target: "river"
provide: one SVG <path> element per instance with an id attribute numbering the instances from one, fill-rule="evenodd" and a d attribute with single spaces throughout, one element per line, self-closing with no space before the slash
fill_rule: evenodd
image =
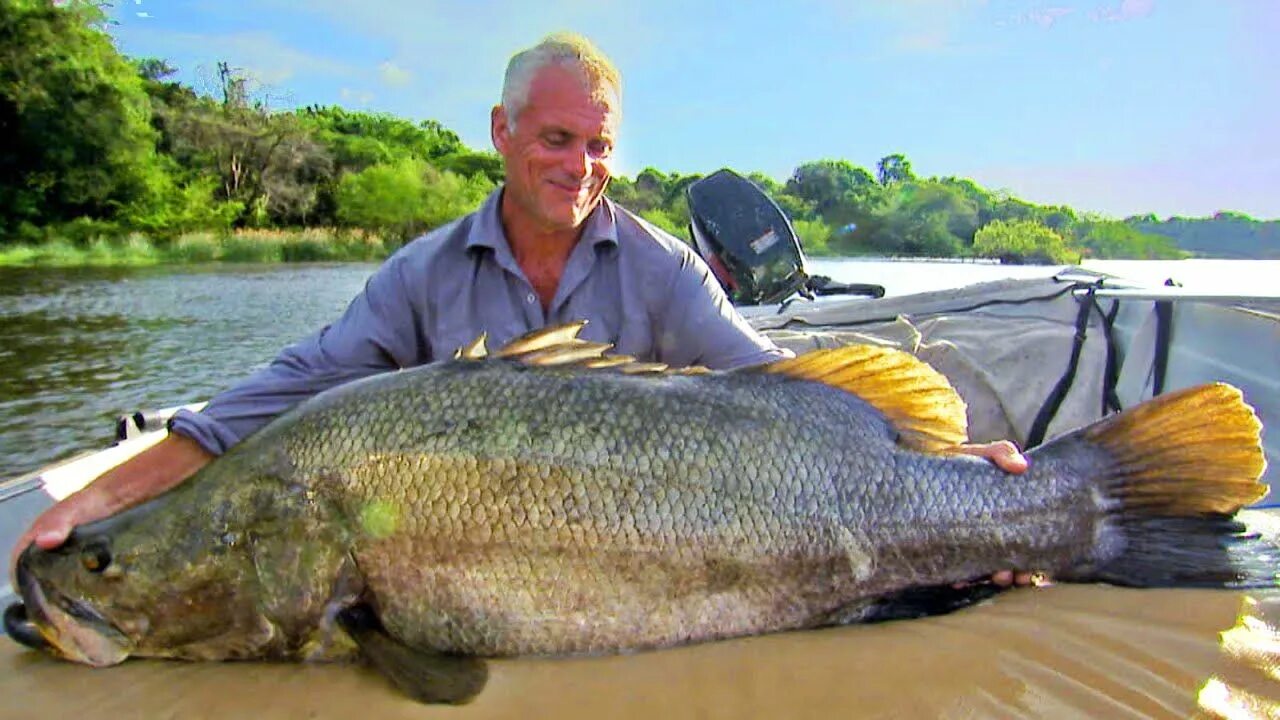
<path id="1" fill-rule="evenodd" d="M 339 314 L 376 266 L 372 264 L 322 264 L 318 265 L 220 265 L 134 269 L 2 270 L 0 279 L 0 477 L 15 477 L 61 458 L 110 443 L 114 419 L 120 413 L 198 401 L 207 398 L 246 373 L 268 362 L 281 347 L 315 331 Z M 849 282 L 872 282 L 885 285 L 892 295 L 1002 278 L 1051 275 L 1057 267 L 959 263 L 841 259 L 812 261 L 813 271 Z M 1153 262 L 1097 262 L 1090 266 L 1159 283 L 1171 276 L 1189 287 L 1273 294 L 1280 261 L 1201 261 Z"/>

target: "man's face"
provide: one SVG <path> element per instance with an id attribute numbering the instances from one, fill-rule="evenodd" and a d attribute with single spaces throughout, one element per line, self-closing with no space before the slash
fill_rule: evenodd
<path id="1" fill-rule="evenodd" d="M 612 92 L 594 98 L 578 73 L 560 66 L 548 66 L 538 72 L 531 84 L 527 103 L 516 118 L 515 132 L 508 129 L 508 117 L 501 105 L 493 110 L 491 129 L 494 145 L 505 160 L 506 182 L 504 201 L 513 203 L 515 210 L 546 231 L 577 229 L 598 203 L 610 179 L 614 143 L 619 119 L 617 95 Z"/>

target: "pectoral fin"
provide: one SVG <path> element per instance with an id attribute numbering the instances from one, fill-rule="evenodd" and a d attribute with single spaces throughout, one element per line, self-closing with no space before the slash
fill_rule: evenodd
<path id="1" fill-rule="evenodd" d="M 351 636 L 365 657 L 396 686 L 415 700 L 425 703 L 465 704 L 474 698 L 485 686 L 488 676 L 486 663 L 476 658 L 456 656 L 411 647 L 390 636 L 369 606 L 362 604 L 343 610 L 338 616 L 339 625 Z"/>
<path id="2" fill-rule="evenodd" d="M 993 597 L 1005 589 L 990 583 L 974 583 L 959 588 L 949 585 L 930 586 L 910 588 L 843 608 L 830 615 L 822 624 L 837 625 L 884 622 L 894 620 L 913 619 L 947 614 Z"/>

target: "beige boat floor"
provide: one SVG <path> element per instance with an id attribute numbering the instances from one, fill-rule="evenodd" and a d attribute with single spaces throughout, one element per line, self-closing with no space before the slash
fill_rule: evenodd
<path id="1" fill-rule="evenodd" d="M 7 718 L 398 718 L 604 718 L 979 717 L 1280 717 L 1280 593 L 1128 589 L 1067 585 L 1006 593 L 990 603 L 945 617 L 743 639 L 627 656 L 493 661 L 487 689 L 463 709 L 422 706 L 404 699 L 380 677 L 362 666 L 132 661 L 104 671 L 72 666 L 0 639 L 0 717 Z"/>

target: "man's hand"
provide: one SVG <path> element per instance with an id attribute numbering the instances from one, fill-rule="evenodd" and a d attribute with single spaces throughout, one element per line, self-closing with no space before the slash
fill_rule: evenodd
<path id="1" fill-rule="evenodd" d="M 1011 441 L 998 441 L 985 444 L 972 444 L 956 446 L 952 451 L 985 458 L 1006 472 L 1013 474 L 1022 474 L 1028 469 L 1029 463 L 1027 459 Z M 1020 586 L 1048 584 L 1048 580 L 1042 574 L 1027 572 L 1015 572 L 1006 570 L 995 573 L 991 578 L 992 582 L 1001 587 L 1008 587 L 1015 584 Z M 967 583 L 957 583 L 955 587 L 962 587 Z"/>
<path id="2" fill-rule="evenodd" d="M 982 457 L 987 459 L 1006 472 L 1014 474 L 1020 474 L 1026 471 L 1029 466 L 1027 458 L 1022 454 L 1014 443 L 1005 440 L 984 444 L 974 444 L 960 445 L 953 448 L 954 452 Z"/>
<path id="3" fill-rule="evenodd" d="M 41 514 L 21 537 L 11 553 L 10 575 L 19 556 L 33 541 L 40 549 L 51 550 L 64 543 L 74 527 L 102 519 L 161 494 L 196 472 L 214 457 L 192 440 L 181 435 L 172 434 L 157 444 L 105 473 L 83 489 L 66 498 Z"/>

